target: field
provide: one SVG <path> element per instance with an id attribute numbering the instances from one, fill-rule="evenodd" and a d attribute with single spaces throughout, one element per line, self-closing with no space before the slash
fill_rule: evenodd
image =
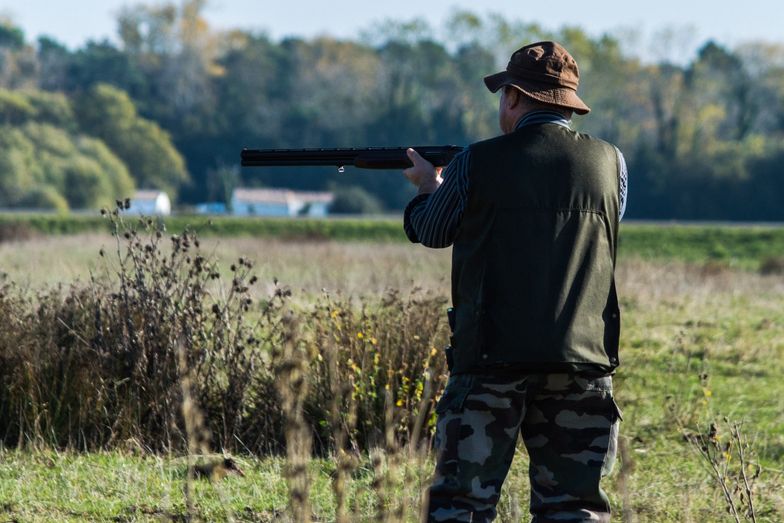
<path id="1" fill-rule="evenodd" d="M 784 249 L 784 228 L 772 226 L 726 226 L 663 224 L 640 224 L 623 222 L 620 243 L 621 254 L 652 259 L 675 259 L 700 263 L 707 260 L 747 268 L 756 268 L 767 260 L 781 260 Z M 373 219 L 351 218 L 325 220 L 313 219 L 241 218 L 226 216 L 175 216 L 162 220 L 169 232 L 180 233 L 187 228 L 193 229 L 202 237 L 241 237 L 313 242 L 330 240 L 364 242 L 406 242 L 399 218 L 381 218 Z M 74 235 L 105 234 L 110 231 L 110 222 L 98 215 L 17 214 L 0 214 L 0 241 L 29 240 L 37 237 L 46 239 L 54 235 Z"/>
<path id="2" fill-rule="evenodd" d="M 784 280 L 784 233 L 774 228 L 657 227 L 636 225 L 624 228 L 617 276 L 623 316 L 622 365 L 615 379 L 616 395 L 623 412 L 621 457 L 607 484 L 619 522 L 784 521 Z M 234 453 L 245 474 L 214 482 L 188 479 L 188 452 L 151 450 L 148 444 L 129 439 L 83 453 L 78 445 L 52 446 L 43 435 L 0 450 L 0 521 L 141 521 L 201 519 L 207 521 L 288 521 L 309 513 L 316 521 L 334 521 L 341 514 L 350 514 L 346 520 L 415 520 L 431 467 L 430 456 L 414 447 L 381 442 L 372 452 L 359 448 L 350 459 L 328 452 L 319 457 L 249 453 L 236 444 Z M 412 247 L 390 233 L 391 242 L 360 235 L 296 233 L 283 240 L 265 234 L 236 236 L 209 234 L 202 239 L 201 251 L 220 260 L 218 271 L 226 276 L 239 256 L 256 260 L 252 271 L 260 281 L 250 292 L 257 302 L 283 286 L 291 290 L 290 307 L 308 311 L 328 295 L 331 302 L 359 310 L 369 308 L 390 291 L 398 291 L 404 306 L 435 303 L 448 292 L 449 252 Z M 118 266 L 111 256 L 98 256 L 99 249 L 111 253 L 116 247 L 115 240 L 98 229 L 73 235 L 45 236 L 41 233 L 0 245 L 0 268 L 21 292 L 36 295 L 58 284 L 87 285 L 92 277 L 111 280 Z M 519 521 L 527 512 L 526 455 L 520 448 L 499 504 L 499 521 Z M 394 323 L 380 318 L 375 324 L 373 351 L 393 351 Z M 411 320 L 403 310 L 399 326 L 406 331 Z M 309 494 L 305 505 L 290 487 Z M 355 334 L 368 340 L 372 331 L 363 327 Z M 304 460 L 307 466 L 294 474 L 292 466 Z"/>

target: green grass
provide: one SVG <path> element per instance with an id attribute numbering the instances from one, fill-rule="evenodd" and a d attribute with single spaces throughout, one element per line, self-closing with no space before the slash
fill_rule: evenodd
<path id="1" fill-rule="evenodd" d="M 705 271 L 703 267 L 679 262 L 653 263 L 637 259 L 620 262 L 618 276 L 623 314 L 622 365 L 615 379 L 616 395 L 624 414 L 621 433 L 629 449 L 606 484 L 617 515 L 625 508 L 640 522 L 730 522 L 718 487 L 696 449 L 683 436 L 687 433 L 707 433 L 711 422 L 720 426 L 719 437 L 727 441 L 725 418 L 742 423 L 742 432 L 752 440 L 751 461 L 763 468 L 755 489 L 758 521 L 777 522 L 784 520 L 784 342 L 784 280 L 779 276 L 764 276 L 740 270 Z M 184 457 L 144 455 L 129 441 L 114 452 L 90 454 L 28 450 L 0 452 L 0 521 L 152 521 L 184 518 Z M 216 485 L 199 481 L 195 493 L 196 511 L 206 521 L 285 521 L 287 498 L 283 458 L 239 456 L 247 477 L 231 477 Z M 502 494 L 499 521 L 515 521 L 513 515 L 527 513 L 526 455 L 520 448 Z M 328 459 L 310 461 L 312 511 L 318 521 L 332 521 L 335 501 L 330 487 L 334 464 Z M 414 521 L 431 468 L 430 462 L 412 462 L 407 481 L 397 481 L 386 498 L 407 507 L 407 521 Z M 358 514 L 353 521 L 372 520 L 377 502 L 372 468 L 366 455 L 350 481 L 349 496 Z M 363 278 L 362 263 L 343 265 L 344 258 L 369 256 L 366 246 L 348 243 L 343 249 L 319 251 L 320 265 Z M 435 288 L 445 284 L 436 277 L 447 268 L 425 263 L 409 275 L 420 284 Z M 296 257 L 276 243 L 274 255 Z M 303 274 L 310 270 L 302 263 L 298 267 Z M 621 480 L 626 482 L 627 494 L 622 493 Z"/>
<path id="2" fill-rule="evenodd" d="M 2 454 L 0 468 L 0 522 L 15 519 L 26 521 L 127 521 L 183 518 L 186 512 L 183 489 L 187 467 L 186 460 L 171 457 L 141 456 L 121 452 L 88 454 L 41 452 L 11 452 Z M 216 488 L 207 480 L 195 481 L 200 516 L 209 521 L 226 520 L 229 513 L 233 513 L 248 521 L 274 521 L 274 515 L 285 509 L 287 500 L 286 486 L 281 480 L 283 461 L 270 459 L 265 461 L 243 460 L 246 477 L 228 477 Z"/>
<path id="3" fill-rule="evenodd" d="M 632 224 L 622 226 L 619 243 L 620 256 L 628 257 L 632 256 L 656 260 L 681 260 L 689 262 L 715 261 L 732 266 L 755 269 L 767 259 L 784 257 L 784 227 L 760 226 L 684 225 L 652 225 Z"/>
<path id="4" fill-rule="evenodd" d="M 119 452 L 82 454 L 45 451 L 0 452 L 0 521 L 142 521 L 183 520 L 187 513 L 184 491 L 187 466 L 185 458 L 145 456 Z M 245 477 L 230 476 L 219 482 L 198 479 L 193 482 L 198 516 L 205 521 L 225 521 L 231 518 L 241 521 L 276 522 L 284 518 L 288 500 L 288 491 L 283 480 L 285 464 L 281 458 L 256 459 L 239 457 Z M 314 502 L 313 513 L 317 521 L 329 521 L 334 510 L 329 477 L 334 471 L 334 463 L 328 460 L 312 460 L 308 472 L 313 479 L 311 498 Z M 349 489 L 355 507 L 368 512 L 373 504 L 370 488 L 373 475 L 359 473 Z"/>
<path id="5" fill-rule="evenodd" d="M 181 232 L 187 227 L 197 231 L 200 236 L 219 236 L 224 237 L 247 236 L 287 239 L 328 240 L 405 241 L 405 237 L 399 220 L 385 219 L 342 218 L 338 219 L 278 218 L 179 216 L 171 216 L 162 220 L 153 218 L 164 223 L 168 231 L 175 233 Z M 0 229 L 4 228 L 19 227 L 33 234 L 52 235 L 94 233 L 110 232 L 109 222 L 98 215 L 93 216 L 82 215 L 31 214 L 15 213 L 13 214 L 0 214 Z M 125 221 L 132 222 L 138 217 L 126 216 Z"/>

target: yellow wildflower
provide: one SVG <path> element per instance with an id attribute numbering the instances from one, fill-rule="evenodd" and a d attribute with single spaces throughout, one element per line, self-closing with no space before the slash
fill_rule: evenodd
<path id="1" fill-rule="evenodd" d="M 364 335 L 361 331 L 357 333 L 357 338 L 361 340 L 362 339 L 364 338 Z"/>

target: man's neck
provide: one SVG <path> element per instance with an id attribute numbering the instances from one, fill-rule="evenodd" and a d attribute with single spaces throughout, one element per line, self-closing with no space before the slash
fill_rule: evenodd
<path id="1" fill-rule="evenodd" d="M 516 130 L 527 125 L 538 123 L 557 123 L 568 127 L 570 125 L 570 121 L 565 114 L 560 111 L 550 108 L 541 107 L 525 112 L 517 121 L 513 129 Z"/>

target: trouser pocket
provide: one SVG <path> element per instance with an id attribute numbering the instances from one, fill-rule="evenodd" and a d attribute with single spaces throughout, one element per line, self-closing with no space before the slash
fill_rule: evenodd
<path id="1" fill-rule="evenodd" d="M 610 396 L 612 422 L 609 433 L 607 449 L 601 469 L 601 476 L 608 476 L 612 471 L 617 458 L 618 442 L 620 423 L 623 420 L 621 411 L 614 398 Z"/>

